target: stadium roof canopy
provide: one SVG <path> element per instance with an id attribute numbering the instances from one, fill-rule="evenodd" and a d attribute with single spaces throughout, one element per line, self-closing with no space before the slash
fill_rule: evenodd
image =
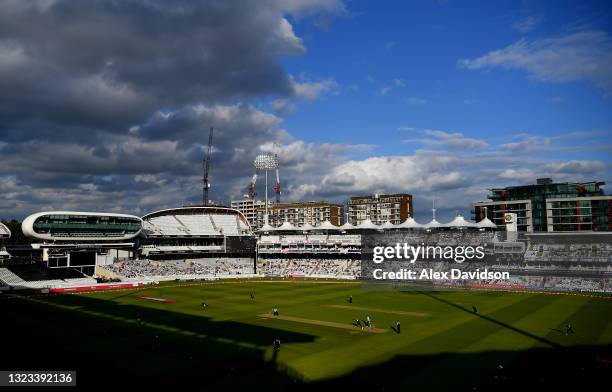
<path id="1" fill-rule="evenodd" d="M 432 219 L 431 221 L 426 224 L 423 225 L 423 227 L 429 229 L 434 228 L 438 228 L 445 227 L 445 225 L 439 222 L 435 219 Z"/>
<path id="2" fill-rule="evenodd" d="M 398 227 L 399 226 L 395 225 L 389 221 L 385 221 L 380 227 L 382 229 L 394 229 Z"/>
<path id="3" fill-rule="evenodd" d="M 274 231 L 276 228 L 267 223 L 266 223 L 257 231 L 264 232 Z"/>
<path id="4" fill-rule="evenodd" d="M 1 221 L 0 223 L 0 238 L 10 238 L 11 236 L 11 232 L 6 225 L 4 225 Z"/>
<path id="5" fill-rule="evenodd" d="M 472 222 L 465 220 L 463 216 L 459 215 L 457 215 L 452 221 L 444 225 L 446 227 L 453 228 L 472 227 L 476 227 L 476 224 Z"/>
<path id="6" fill-rule="evenodd" d="M 355 227 L 356 229 L 365 230 L 377 230 L 381 228 L 381 227 L 373 223 L 370 219 L 366 219 Z"/>
<path id="7" fill-rule="evenodd" d="M 316 230 L 316 228 L 308 223 L 306 222 L 305 224 L 301 226 L 297 226 L 296 229 L 302 231 L 309 231 Z"/>
<path id="8" fill-rule="evenodd" d="M 479 222 L 475 224 L 479 228 L 489 228 L 496 229 L 497 227 L 498 226 L 487 217 L 486 217 Z"/>
<path id="9" fill-rule="evenodd" d="M 210 214 L 208 215 L 217 214 L 222 214 L 237 215 L 250 227 L 248 221 L 240 211 L 233 208 L 221 206 L 185 206 L 181 207 L 159 210 L 145 215 L 141 218 L 144 220 L 159 216 L 170 215 L 189 215 Z"/>
<path id="10" fill-rule="evenodd" d="M 282 225 L 271 229 L 274 231 L 295 231 L 296 229 L 296 227 L 294 225 L 287 221 L 285 221 Z"/>
<path id="11" fill-rule="evenodd" d="M 345 231 L 346 230 L 351 230 L 355 229 L 355 226 L 348 222 L 348 221 L 343 224 L 343 225 L 338 227 L 338 229 Z"/>
<path id="12" fill-rule="evenodd" d="M 316 230 L 340 230 L 340 227 L 334 225 L 328 220 L 326 220 L 318 226 L 315 227 Z"/>
<path id="13" fill-rule="evenodd" d="M 415 221 L 412 217 L 408 217 L 405 221 L 395 227 L 403 229 L 408 229 L 423 228 L 423 225 Z"/>

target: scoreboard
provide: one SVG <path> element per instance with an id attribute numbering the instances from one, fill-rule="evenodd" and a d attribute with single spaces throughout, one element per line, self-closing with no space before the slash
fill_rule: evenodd
<path id="1" fill-rule="evenodd" d="M 241 254 L 254 254 L 256 249 L 256 237 L 252 236 L 226 236 L 226 253 Z"/>

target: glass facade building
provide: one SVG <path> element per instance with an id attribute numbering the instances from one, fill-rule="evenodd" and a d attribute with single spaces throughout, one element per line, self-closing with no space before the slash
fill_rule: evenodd
<path id="1" fill-rule="evenodd" d="M 612 196 L 605 196 L 602 188 L 603 182 L 573 183 L 554 183 L 550 178 L 538 179 L 536 184 L 493 189 L 488 197 L 491 201 L 473 203 L 474 209 L 474 218 L 477 222 L 486 216 L 499 226 L 504 227 L 503 218 L 505 213 L 513 212 L 517 214 L 519 231 L 537 232 L 552 231 L 565 231 L 596 230 L 605 231 L 612 230 L 611 222 L 612 218 L 611 205 Z"/>
<path id="2" fill-rule="evenodd" d="M 612 231 L 612 196 L 589 196 L 578 198 L 565 198 L 547 199 L 547 225 L 548 231 Z"/>
<path id="3" fill-rule="evenodd" d="M 32 225 L 31 230 L 33 236 L 43 239 L 72 239 L 79 238 L 83 240 L 89 239 L 94 240 L 112 239 L 116 238 L 123 239 L 132 238 L 139 234 L 142 228 L 142 223 L 141 219 L 137 217 L 118 214 L 94 213 L 50 212 L 46 213 L 35 214 L 31 220 Z"/>

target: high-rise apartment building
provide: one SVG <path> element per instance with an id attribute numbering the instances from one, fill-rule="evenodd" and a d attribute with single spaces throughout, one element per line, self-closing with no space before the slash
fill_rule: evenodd
<path id="1" fill-rule="evenodd" d="M 316 227 L 325 221 L 329 221 L 338 227 L 344 223 L 344 206 L 340 204 L 336 204 L 323 201 L 310 201 L 312 202 L 276 204 L 270 210 L 270 224 L 273 226 L 279 226 L 285 222 L 288 222 L 295 226 L 302 226 L 306 223 Z"/>
<path id="2" fill-rule="evenodd" d="M 264 222 L 265 208 L 265 201 L 252 199 L 244 199 L 231 201 L 231 207 L 240 211 L 245 217 L 249 222 L 253 230 L 256 230 L 263 226 Z M 274 201 L 268 201 L 268 205 L 269 211 L 274 204 Z"/>
<path id="3" fill-rule="evenodd" d="M 350 198 L 348 208 L 348 220 L 351 224 L 356 225 L 368 219 L 375 224 L 380 225 L 388 221 L 394 224 L 400 224 L 413 215 L 412 195 L 408 194 L 392 194 L 382 195 L 377 194 L 369 196 L 354 196 Z"/>
<path id="4" fill-rule="evenodd" d="M 518 230 L 530 232 L 557 231 L 579 231 L 583 230 L 604 231 L 612 230 L 612 196 L 606 196 L 601 187 L 605 182 L 565 183 L 555 183 L 549 178 L 537 179 L 536 184 L 493 189 L 488 197 L 491 201 L 473 203 L 475 220 L 480 221 L 486 214 L 498 227 L 504 228 L 504 213 L 516 213 L 518 221 Z"/>

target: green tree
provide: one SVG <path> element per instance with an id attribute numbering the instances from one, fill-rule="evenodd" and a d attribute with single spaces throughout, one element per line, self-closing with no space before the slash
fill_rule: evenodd
<path id="1" fill-rule="evenodd" d="M 0 240 L 0 246 L 15 245 L 21 245 L 30 244 L 36 241 L 31 238 L 26 237 L 23 233 L 21 229 L 21 222 L 14 219 L 9 221 L 1 220 L 3 224 L 7 226 L 11 232 L 11 237 L 7 239 Z"/>

